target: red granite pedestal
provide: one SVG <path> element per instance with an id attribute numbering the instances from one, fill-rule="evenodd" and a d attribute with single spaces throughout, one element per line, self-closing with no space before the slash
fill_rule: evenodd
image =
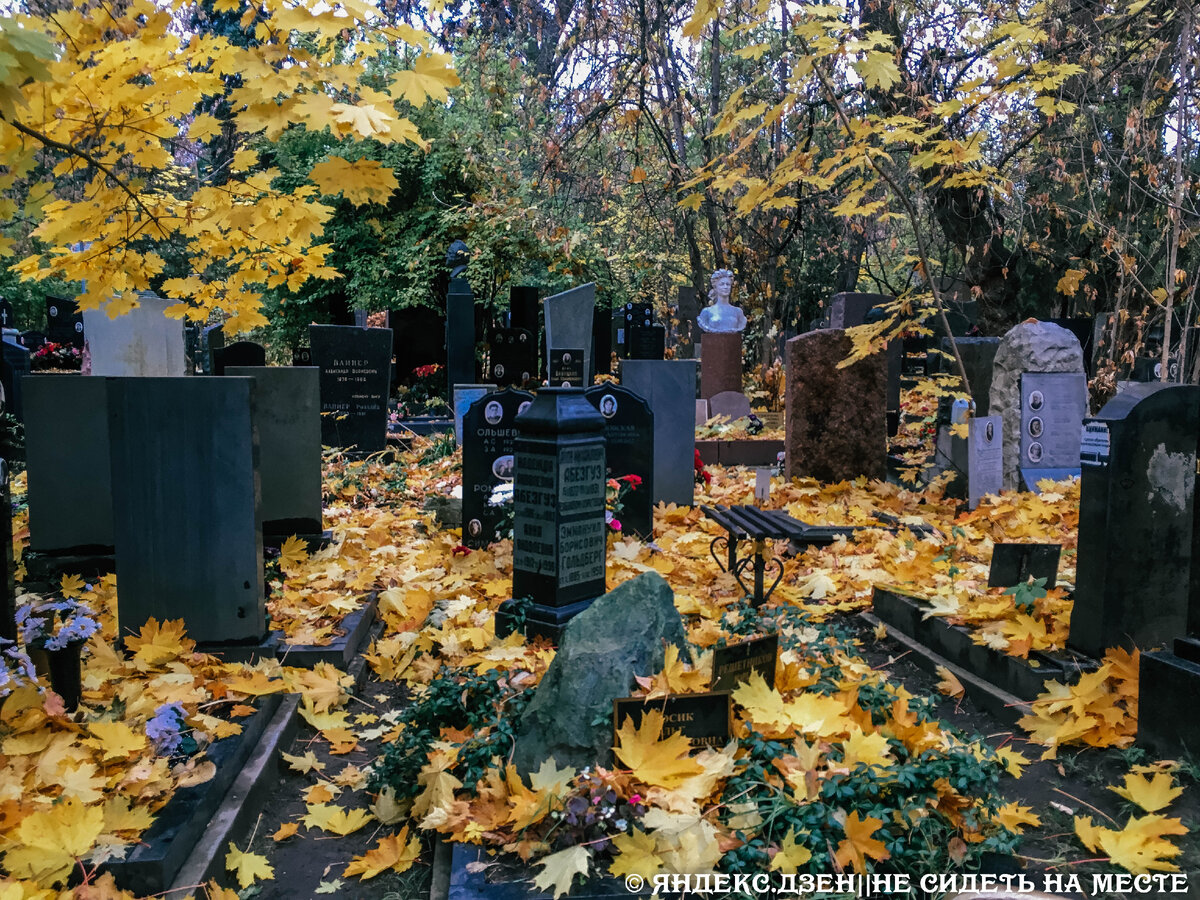
<path id="1" fill-rule="evenodd" d="M 701 341 L 701 399 L 708 399 L 722 391 L 742 391 L 742 332 L 727 333 L 704 332 Z"/>

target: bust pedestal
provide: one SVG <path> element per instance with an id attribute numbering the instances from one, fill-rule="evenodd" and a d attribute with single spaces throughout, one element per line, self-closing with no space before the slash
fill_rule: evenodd
<path id="1" fill-rule="evenodd" d="M 703 332 L 701 340 L 701 399 L 708 399 L 716 394 L 728 391 L 742 392 L 742 332 Z"/>

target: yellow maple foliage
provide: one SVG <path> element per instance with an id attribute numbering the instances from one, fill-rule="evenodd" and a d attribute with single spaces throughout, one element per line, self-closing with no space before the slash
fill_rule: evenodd
<path id="1" fill-rule="evenodd" d="M 420 855 L 421 847 L 419 839 L 415 837 L 410 838 L 408 826 L 404 826 L 397 834 L 381 838 L 374 847 L 369 850 L 362 856 L 354 858 L 343 872 L 343 877 L 358 876 L 363 880 L 368 880 L 388 870 L 398 873 L 406 871 L 410 868 Z"/>
<path id="2" fill-rule="evenodd" d="M 274 878 L 274 870 L 264 856 L 239 850 L 233 842 L 229 842 L 227 855 L 225 860 L 227 869 L 234 872 L 240 887 L 245 889 L 258 880 L 270 880 Z"/>
<path id="3" fill-rule="evenodd" d="M 631 718 L 626 718 L 616 732 L 617 742 L 613 749 L 617 756 L 632 770 L 634 777 L 645 784 L 669 789 L 677 786 L 687 779 L 702 773 L 704 769 L 689 756 L 691 747 L 688 739 L 678 732 L 663 738 L 664 716 L 658 709 L 645 712 L 639 725 L 635 727 Z"/>

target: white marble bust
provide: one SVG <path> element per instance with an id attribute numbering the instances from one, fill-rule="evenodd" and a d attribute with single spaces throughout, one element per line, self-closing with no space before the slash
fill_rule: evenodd
<path id="1" fill-rule="evenodd" d="M 705 332 L 716 333 L 734 333 L 743 331 L 747 323 L 746 317 L 740 309 L 729 302 L 734 280 L 733 272 L 726 269 L 719 269 L 711 275 L 712 288 L 709 292 L 709 298 L 713 302 L 702 310 L 697 320 L 700 328 Z"/>

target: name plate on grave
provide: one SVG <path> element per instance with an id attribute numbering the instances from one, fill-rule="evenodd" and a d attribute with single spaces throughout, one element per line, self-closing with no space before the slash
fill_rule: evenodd
<path id="1" fill-rule="evenodd" d="M 1021 406 L 1020 467 L 1027 469 L 1077 469 L 1080 463 L 1080 428 L 1087 411 L 1087 391 L 1086 376 L 1082 373 L 1026 373 L 1021 374 Z"/>
<path id="2" fill-rule="evenodd" d="M 1082 427 L 1080 455 L 1081 465 L 1090 466 L 1102 466 L 1108 463 L 1110 455 L 1111 440 L 1109 427 L 1106 423 L 1098 421 L 1085 421 Z"/>
<path id="3" fill-rule="evenodd" d="M 631 720 L 634 727 L 640 727 L 644 714 L 654 710 L 662 711 L 664 718 L 662 738 L 679 732 L 695 747 L 724 747 L 731 738 L 731 695 L 727 690 L 707 693 L 672 695 L 662 698 L 650 700 L 643 698 L 621 698 L 613 700 L 614 746 L 617 742 L 615 733 L 626 721 Z"/>
<path id="4" fill-rule="evenodd" d="M 514 496 L 514 520 L 520 536 L 514 547 L 514 568 L 546 576 L 556 576 L 560 587 L 569 587 L 605 577 L 606 525 L 602 518 L 591 516 L 575 521 L 558 521 L 560 512 L 594 509 L 597 502 L 603 503 L 604 483 L 604 446 L 565 448 L 560 461 L 552 454 L 524 453 L 519 457 L 520 487 Z"/>
<path id="5" fill-rule="evenodd" d="M 551 351 L 549 365 L 549 386 L 571 387 L 584 387 L 584 362 L 585 358 L 583 349 L 561 349 Z"/>
<path id="6" fill-rule="evenodd" d="M 761 675 L 768 686 L 773 688 L 778 652 L 778 634 L 745 641 L 714 650 L 712 687 L 714 691 L 733 690 L 755 672 Z"/>

